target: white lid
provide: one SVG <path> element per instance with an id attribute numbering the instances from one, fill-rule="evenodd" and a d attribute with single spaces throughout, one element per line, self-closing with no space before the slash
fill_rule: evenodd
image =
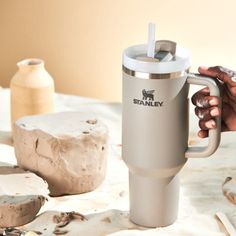
<path id="1" fill-rule="evenodd" d="M 123 55 L 123 65 L 127 68 L 131 70 L 140 72 L 157 74 L 170 73 L 177 72 L 185 70 L 189 68 L 191 64 L 190 54 L 189 51 L 181 47 L 177 46 L 176 50 L 175 59 L 170 61 L 151 62 L 143 61 L 139 59 L 136 59 L 136 57 L 147 55 L 147 51 L 148 47 L 147 44 L 141 44 L 143 45 L 138 45 L 132 46 L 124 50 Z"/>

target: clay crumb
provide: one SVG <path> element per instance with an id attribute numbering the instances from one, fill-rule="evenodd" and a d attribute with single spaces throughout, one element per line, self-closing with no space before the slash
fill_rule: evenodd
<path id="1" fill-rule="evenodd" d="M 85 134 L 89 134 L 89 132 L 88 131 L 84 131 L 81 133 Z"/>
<path id="2" fill-rule="evenodd" d="M 70 231 L 66 230 L 56 229 L 53 231 L 53 234 L 58 235 L 63 235 L 68 233 Z"/>
<path id="3" fill-rule="evenodd" d="M 78 219 L 82 221 L 87 220 L 88 220 L 85 216 L 77 212 L 73 212 L 75 211 L 71 212 L 73 216 L 73 219 Z"/>
<path id="4" fill-rule="evenodd" d="M 236 184 L 236 180 L 231 177 L 227 177 L 224 182 L 222 186 L 222 191 L 225 197 L 232 203 L 236 205 L 236 192 L 235 188 Z"/>
<path id="5" fill-rule="evenodd" d="M 0 236 L 7 235 L 11 236 L 9 235 L 15 236 L 28 234 L 26 235 L 32 235 L 33 232 L 35 236 L 36 233 L 36 235 L 40 235 L 43 233 L 39 231 L 28 231 L 27 233 L 24 231 L 20 231 L 22 230 L 13 227 L 9 227 L 4 229 L 0 228 Z"/>
<path id="6" fill-rule="evenodd" d="M 224 184 L 232 180 L 232 177 L 227 177 L 224 182 L 223 184 Z"/>
<path id="7" fill-rule="evenodd" d="M 53 222 L 57 224 L 56 227 L 62 228 L 63 227 L 64 227 L 70 223 L 70 221 L 77 219 L 82 220 L 80 221 L 87 220 L 86 217 L 81 214 L 77 212 L 71 211 L 73 212 L 63 212 L 58 215 L 54 215 L 53 218 Z"/>
<path id="8" fill-rule="evenodd" d="M 21 230 L 11 227 L 3 229 L 0 230 L 1 235 L 0 233 L 1 236 L 4 235 L 16 235 L 16 236 L 21 234 L 23 232 Z"/>
<path id="9" fill-rule="evenodd" d="M 35 149 L 39 148 L 38 147 L 38 144 L 39 140 L 38 138 L 35 143 Z"/>
<path id="10" fill-rule="evenodd" d="M 110 223 L 111 223 L 111 219 L 108 217 L 106 217 L 102 219 L 101 222 Z"/>
<path id="11" fill-rule="evenodd" d="M 121 191 L 119 194 L 120 197 L 124 197 L 126 193 L 125 191 Z"/>
<path id="12" fill-rule="evenodd" d="M 42 232 L 38 231 L 32 231 L 35 233 L 39 235 L 42 235 Z"/>
<path id="13" fill-rule="evenodd" d="M 93 125 L 97 123 L 97 119 L 92 119 L 94 120 L 87 120 L 86 122 L 89 124 L 93 124 Z"/>

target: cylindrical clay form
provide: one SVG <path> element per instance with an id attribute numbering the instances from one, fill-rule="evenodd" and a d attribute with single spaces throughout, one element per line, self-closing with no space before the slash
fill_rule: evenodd
<path id="1" fill-rule="evenodd" d="M 182 53 L 185 58 L 181 63 L 177 61 L 154 63 L 157 64 L 153 67 L 154 62 L 151 63 L 133 59 L 137 56 L 144 54 L 146 50 L 145 45 L 130 47 L 124 52 L 123 61 L 123 91 L 122 144 L 122 156 L 129 169 L 130 203 L 130 217 L 133 222 L 144 226 L 151 227 L 166 226 L 174 222 L 177 217 L 178 210 L 179 190 L 179 180 L 178 173 L 186 162 L 185 153 L 187 147 L 188 137 L 188 90 L 189 86 L 186 82 L 187 75 L 186 71 L 190 65 L 187 51 L 177 48 L 177 56 Z"/>
<path id="2" fill-rule="evenodd" d="M 14 133 L 14 141 L 15 153 L 17 160 L 17 164 L 24 169 L 32 171 L 47 181 L 51 196 L 58 196 L 68 194 L 76 194 L 83 193 L 94 190 L 97 186 L 101 184 L 105 177 L 106 171 L 106 166 L 108 150 L 108 130 L 105 124 L 104 124 L 92 114 L 83 112 L 62 112 L 60 113 L 55 113 L 40 115 L 29 116 L 19 119 L 15 122 Z"/>
<path id="3" fill-rule="evenodd" d="M 16 63 L 19 69 L 13 77 L 11 81 L 10 87 L 11 91 L 11 120 L 12 124 L 19 118 L 24 116 L 38 114 L 53 112 L 54 108 L 54 82 L 52 78 L 49 74 L 44 67 L 44 62 L 40 59 L 27 59 Z"/>

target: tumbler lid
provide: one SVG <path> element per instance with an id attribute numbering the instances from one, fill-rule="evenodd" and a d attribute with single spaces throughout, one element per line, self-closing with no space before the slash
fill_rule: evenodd
<path id="1" fill-rule="evenodd" d="M 132 46 L 126 49 L 123 54 L 123 63 L 124 67 L 134 71 L 149 73 L 158 74 L 178 72 L 188 69 L 190 66 L 190 54 L 187 50 L 183 48 L 178 46 L 175 42 L 167 40 L 161 40 L 155 41 L 155 25 L 151 23 L 149 25 L 148 42 L 147 44 Z"/>
<path id="2" fill-rule="evenodd" d="M 181 47 L 177 46 L 176 51 L 175 59 L 165 62 L 167 61 L 154 61 L 140 60 L 139 58 L 143 57 L 147 57 L 146 50 L 147 52 L 147 46 L 148 45 L 144 44 L 142 45 L 138 45 L 132 46 L 126 49 L 123 54 L 123 65 L 127 68 L 131 70 L 136 71 L 150 73 L 157 73 L 157 74 L 177 72 L 185 70 L 189 68 L 191 64 L 190 57 L 190 53 L 185 49 Z"/>

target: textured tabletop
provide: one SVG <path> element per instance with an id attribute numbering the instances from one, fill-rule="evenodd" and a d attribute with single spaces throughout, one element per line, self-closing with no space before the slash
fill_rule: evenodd
<path id="1" fill-rule="evenodd" d="M 26 229 L 42 231 L 43 235 L 52 235 L 53 224 L 52 217 L 55 211 L 76 211 L 85 215 L 88 220 L 80 222 L 74 220 L 64 228 L 68 230 L 68 235 L 150 235 L 207 236 L 221 236 L 226 235 L 221 225 L 214 216 L 217 211 L 223 212 L 227 215 L 231 222 L 236 226 L 236 206 L 229 202 L 222 194 L 222 184 L 227 176 L 236 177 L 236 132 L 223 133 L 220 147 L 212 157 L 204 159 L 189 159 L 180 174 L 181 182 L 179 214 L 178 220 L 172 225 L 168 227 L 155 229 L 145 229 L 137 226 L 129 221 L 128 212 L 129 205 L 128 184 L 128 171 L 121 158 L 121 104 L 115 103 L 106 103 L 91 99 L 83 98 L 75 96 L 56 94 L 55 98 L 56 102 L 56 111 L 88 111 L 94 113 L 108 126 L 110 133 L 110 149 L 108 159 L 108 166 L 106 179 L 101 186 L 94 191 L 89 193 L 79 195 L 50 198 L 48 202 L 43 206 L 37 219 L 25 226 Z M 10 114 L 9 89 L 2 89 L 0 92 L 0 143 L 0 161 L 16 164 L 13 147 L 11 146 L 10 125 Z M 197 128 L 197 121 L 191 113 L 190 136 L 190 143 L 194 145 L 204 145 L 206 141 L 199 140 L 195 135 Z"/>

